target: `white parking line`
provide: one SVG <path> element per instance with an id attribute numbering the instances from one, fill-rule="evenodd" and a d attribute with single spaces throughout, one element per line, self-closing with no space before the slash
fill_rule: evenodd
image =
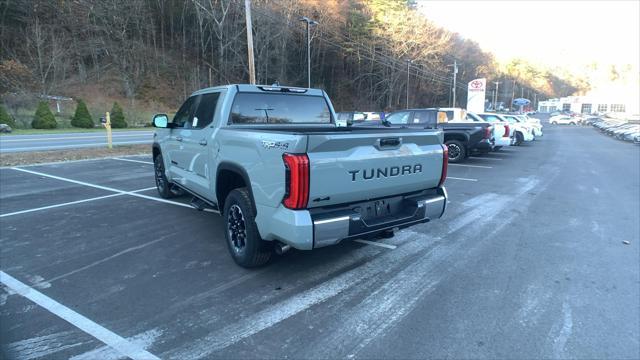
<path id="1" fill-rule="evenodd" d="M 463 178 L 455 177 L 451 177 L 447 176 L 447 179 L 458 180 L 464 181 L 468 181 L 477 182 L 478 180 L 479 179 Z"/>
<path id="2" fill-rule="evenodd" d="M 93 201 L 108 198 L 125 195 L 127 195 L 126 191 L 119 193 L 91 198 L 69 202 L 63 203 L 47 206 L 19 211 L 14 212 L 5 214 L 0 214 L 0 218 L 38 211 L 72 205 Z M 136 193 L 151 190 L 157 187 L 151 187 L 149 188 L 141 189 L 130 192 L 132 193 Z"/>
<path id="3" fill-rule="evenodd" d="M 461 164 L 448 164 L 448 166 L 458 166 L 463 167 L 478 168 L 491 169 L 494 167 L 488 166 L 477 165 Z"/>
<path id="4" fill-rule="evenodd" d="M 3 271 L 0 271 L 0 282 L 15 292 L 37 304 L 57 316 L 68 322 L 74 326 L 109 346 L 123 355 L 135 360 L 140 359 L 151 359 L 155 360 L 159 358 L 142 348 L 137 346 L 129 341 L 56 301 L 52 299 L 14 278 Z"/>
<path id="5" fill-rule="evenodd" d="M 377 246 L 389 249 L 395 249 L 398 247 L 395 245 L 385 244 L 383 243 L 371 241 L 360 239 L 356 239 L 355 242 L 357 242 L 370 245 Z"/>
<path id="6" fill-rule="evenodd" d="M 475 159 L 490 160 L 498 160 L 500 161 L 504 159 L 500 158 L 484 157 L 480 157 L 470 156 L 469 158 Z"/>
<path id="7" fill-rule="evenodd" d="M 97 188 L 103 190 L 129 195 L 137 197 L 151 200 L 159 202 L 166 203 L 188 208 L 193 208 L 191 205 L 169 200 L 145 195 L 133 192 L 128 191 L 124 191 L 117 189 L 108 187 L 66 178 L 25 169 L 21 168 L 13 167 L 11 169 L 18 171 L 29 173 L 40 176 L 42 176 L 68 182 L 90 187 Z M 207 209 L 204 211 L 218 213 L 218 211 L 210 209 Z"/>
<path id="8" fill-rule="evenodd" d="M 153 165 L 154 164 L 153 162 L 138 160 L 133 159 L 117 158 L 112 158 L 113 160 L 117 160 L 131 162 L 138 163 L 149 164 Z"/>

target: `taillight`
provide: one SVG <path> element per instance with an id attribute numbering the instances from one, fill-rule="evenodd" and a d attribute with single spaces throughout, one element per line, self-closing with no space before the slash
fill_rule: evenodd
<path id="1" fill-rule="evenodd" d="M 510 129 L 509 125 L 504 125 L 505 131 L 505 133 L 503 137 L 509 137 L 510 133 Z"/>
<path id="2" fill-rule="evenodd" d="M 490 139 L 491 137 L 491 131 L 492 127 L 490 126 L 489 126 L 485 128 L 484 137 L 484 139 Z"/>
<path id="3" fill-rule="evenodd" d="M 444 183 L 447 177 L 448 161 L 448 146 L 443 144 L 442 146 L 443 148 L 443 153 L 442 172 L 441 177 L 438 186 L 439 187 L 443 186 Z"/>
<path id="4" fill-rule="evenodd" d="M 286 171 L 286 178 L 285 195 L 282 203 L 289 209 L 302 209 L 306 207 L 309 196 L 309 160 L 307 154 L 290 154 L 286 153 L 282 155 Z"/>

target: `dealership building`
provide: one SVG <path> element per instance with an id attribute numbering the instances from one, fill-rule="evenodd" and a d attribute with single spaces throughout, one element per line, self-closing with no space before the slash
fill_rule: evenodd
<path id="1" fill-rule="evenodd" d="M 577 113 L 589 114 L 598 113 L 613 113 L 630 115 L 639 114 L 640 110 L 639 102 L 637 91 L 610 91 L 609 93 L 602 91 L 597 92 L 592 92 L 584 96 L 571 96 L 546 100 L 538 102 L 536 111 L 546 113 L 557 111 L 571 111 Z"/>
<path id="2" fill-rule="evenodd" d="M 632 104 L 626 102 L 585 96 L 571 96 L 567 97 L 546 100 L 538 102 L 538 111 L 545 113 L 556 111 L 571 111 L 577 113 L 589 114 L 596 113 L 634 113 Z"/>

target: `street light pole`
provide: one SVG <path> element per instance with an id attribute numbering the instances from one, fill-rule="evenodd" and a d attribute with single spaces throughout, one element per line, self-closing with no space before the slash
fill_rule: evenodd
<path id="1" fill-rule="evenodd" d="M 407 60 L 407 76 L 406 95 L 406 108 L 409 109 L 409 89 L 410 71 L 410 65 L 412 62 L 412 60 Z"/>
<path id="2" fill-rule="evenodd" d="M 500 82 L 499 81 L 495 81 L 494 83 L 496 86 L 494 97 L 494 106 L 493 104 L 494 111 L 497 111 L 498 92 Z"/>
<path id="3" fill-rule="evenodd" d="M 454 64 L 453 65 L 454 69 L 453 84 L 453 91 L 452 89 L 453 95 L 453 106 L 451 107 L 455 107 L 456 105 L 456 80 L 458 71 L 457 64 L 457 60 L 454 60 Z"/>
<path id="4" fill-rule="evenodd" d="M 316 25 L 319 23 L 313 20 L 312 20 L 305 16 L 304 16 L 299 19 L 299 21 L 302 21 L 306 23 L 306 29 L 307 51 L 307 72 L 308 84 L 308 88 L 311 88 L 311 75 L 310 52 L 310 26 L 312 25 Z"/>

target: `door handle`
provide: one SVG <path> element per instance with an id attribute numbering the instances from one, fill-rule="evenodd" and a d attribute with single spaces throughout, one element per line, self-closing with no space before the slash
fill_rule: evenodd
<path id="1" fill-rule="evenodd" d="M 201 139 L 199 142 L 199 145 L 204 146 L 208 145 L 207 144 L 207 141 L 205 139 Z"/>
<path id="2" fill-rule="evenodd" d="M 175 140 L 180 142 L 184 140 L 183 139 L 181 136 L 176 136 Z"/>

